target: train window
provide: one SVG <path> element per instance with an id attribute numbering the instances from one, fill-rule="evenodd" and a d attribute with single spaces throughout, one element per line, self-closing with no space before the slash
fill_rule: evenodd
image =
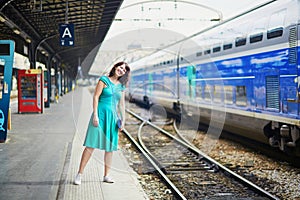
<path id="1" fill-rule="evenodd" d="M 211 90 L 209 89 L 212 88 L 208 85 L 206 85 L 204 89 L 204 96 L 205 100 L 210 101 L 212 100 Z"/>
<path id="2" fill-rule="evenodd" d="M 222 96 L 223 88 L 224 87 L 220 86 L 217 85 L 213 87 L 214 93 L 214 102 L 221 102 L 222 100 Z"/>
<path id="3" fill-rule="evenodd" d="M 196 55 L 197 57 L 202 56 L 202 52 L 197 52 Z"/>
<path id="4" fill-rule="evenodd" d="M 247 104 L 246 90 L 246 86 L 237 86 L 236 89 L 236 105 L 242 106 L 246 106 Z"/>
<path id="5" fill-rule="evenodd" d="M 263 33 L 260 33 L 256 34 L 250 35 L 250 43 L 255 43 L 261 41 L 262 41 L 263 37 Z"/>
<path id="6" fill-rule="evenodd" d="M 226 104 L 233 104 L 233 86 L 224 86 L 225 97 L 224 99 Z"/>
<path id="7" fill-rule="evenodd" d="M 200 100 L 202 99 L 202 88 L 200 84 L 197 84 L 195 90 L 196 94 L 196 98 Z"/>
<path id="8" fill-rule="evenodd" d="M 221 51 L 221 47 L 219 45 L 218 47 L 214 47 L 213 49 L 213 53 L 220 52 Z"/>
<path id="9" fill-rule="evenodd" d="M 204 55 L 210 54 L 211 52 L 211 50 L 209 49 L 204 51 Z"/>
<path id="10" fill-rule="evenodd" d="M 277 28 L 275 28 L 267 31 L 267 38 L 270 39 L 278 37 L 281 37 L 283 34 L 283 28 L 281 27 Z"/>
<path id="11" fill-rule="evenodd" d="M 246 44 L 246 37 L 237 37 L 235 41 L 235 46 L 237 47 L 242 46 Z"/>
<path id="12" fill-rule="evenodd" d="M 224 44 L 223 46 L 223 50 L 231 49 L 232 48 L 232 44 L 231 43 L 229 44 Z"/>

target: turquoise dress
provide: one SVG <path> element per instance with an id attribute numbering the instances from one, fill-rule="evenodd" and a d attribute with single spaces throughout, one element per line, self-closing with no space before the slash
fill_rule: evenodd
<path id="1" fill-rule="evenodd" d="M 93 113 L 89 122 L 85 140 L 84 142 L 84 146 L 94 148 L 96 148 L 107 151 L 107 152 L 116 151 L 118 146 L 118 133 L 116 109 L 121 97 L 121 93 L 125 88 L 125 86 L 121 84 L 113 84 L 107 76 L 102 76 L 99 80 L 103 82 L 107 86 L 103 88 L 101 95 L 99 96 L 98 109 L 99 124 L 97 128 L 93 124 Z"/>

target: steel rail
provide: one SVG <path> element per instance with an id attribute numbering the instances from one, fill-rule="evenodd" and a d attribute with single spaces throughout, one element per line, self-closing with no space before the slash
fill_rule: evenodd
<path id="1" fill-rule="evenodd" d="M 146 122 L 148 121 L 143 121 L 139 128 L 138 133 L 138 141 L 141 146 L 143 149 L 151 158 L 157 165 L 162 171 L 163 173 L 167 173 L 166 172 L 164 168 L 159 162 L 157 158 L 150 152 L 144 143 L 143 143 L 141 134 L 143 126 L 148 123 Z"/>
<path id="2" fill-rule="evenodd" d="M 173 183 L 165 174 L 156 163 L 152 159 L 147 153 L 139 144 L 130 134 L 126 129 L 123 129 L 123 133 L 127 134 L 126 135 L 136 147 L 150 163 L 154 168 L 157 171 L 174 193 L 174 195 L 183 200 L 187 200 L 187 199 Z M 144 121 L 141 126 L 145 125 L 143 124 L 146 123 L 147 123 L 147 121 Z"/>
<path id="3" fill-rule="evenodd" d="M 174 129 L 176 133 L 182 141 L 183 141 L 190 146 L 196 148 L 196 146 L 195 146 L 183 136 L 182 135 L 179 131 L 179 130 L 176 125 L 176 120 L 174 120 L 173 125 Z"/>
<path id="4" fill-rule="evenodd" d="M 279 198 L 271 194 L 265 190 L 246 179 L 229 169 L 224 166 L 217 161 L 207 155 L 199 149 L 190 145 L 183 141 L 177 138 L 166 131 L 162 129 L 154 124 L 146 120 L 139 116 L 135 113 L 134 112 L 127 109 L 126 110 L 127 112 L 134 116 L 138 119 L 144 122 L 145 121 L 151 126 L 156 129 L 165 134 L 180 144 L 184 146 L 193 152 L 199 155 L 204 159 L 208 161 L 216 166 L 220 169 L 229 174 L 234 178 L 240 181 L 244 184 L 270 199 L 279 200 Z"/>

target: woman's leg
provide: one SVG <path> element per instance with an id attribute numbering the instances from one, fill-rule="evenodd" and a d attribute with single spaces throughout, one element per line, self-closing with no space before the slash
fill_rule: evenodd
<path id="1" fill-rule="evenodd" d="M 104 176 L 106 177 L 109 173 L 109 171 L 111 167 L 112 162 L 112 158 L 113 152 L 105 152 L 104 157 L 104 166 L 105 164 L 104 169 Z"/>
<path id="2" fill-rule="evenodd" d="M 82 154 L 80 165 L 78 173 L 82 174 L 86 165 L 90 158 L 94 150 L 94 148 L 86 147 L 85 148 Z"/>

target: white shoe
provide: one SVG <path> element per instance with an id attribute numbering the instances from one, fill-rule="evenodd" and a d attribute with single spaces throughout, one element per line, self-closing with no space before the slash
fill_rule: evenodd
<path id="1" fill-rule="evenodd" d="M 76 185 L 80 185 L 81 183 L 81 178 L 82 174 L 78 173 L 75 178 L 74 184 Z"/>
<path id="2" fill-rule="evenodd" d="M 114 180 L 107 176 L 104 176 L 103 178 L 103 182 L 110 183 L 114 183 Z"/>

